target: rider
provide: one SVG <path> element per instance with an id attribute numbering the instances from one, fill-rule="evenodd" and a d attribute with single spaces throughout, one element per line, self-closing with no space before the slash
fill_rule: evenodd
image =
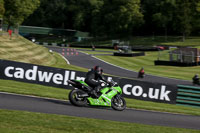
<path id="1" fill-rule="evenodd" d="M 95 66 L 94 68 L 90 69 L 91 70 L 87 72 L 85 81 L 89 86 L 93 88 L 90 93 L 96 97 L 98 98 L 99 97 L 97 93 L 98 92 L 100 91 L 101 87 L 101 82 L 98 80 L 102 80 L 108 82 L 104 79 L 106 78 L 101 74 L 103 73 L 103 69 L 99 66 Z"/>
<path id="2" fill-rule="evenodd" d="M 145 74 L 143 66 L 139 71 L 138 74 L 138 78 L 144 78 L 144 74 Z"/>

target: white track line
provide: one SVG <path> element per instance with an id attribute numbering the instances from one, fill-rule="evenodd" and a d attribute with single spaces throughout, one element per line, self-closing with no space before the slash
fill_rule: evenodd
<path id="1" fill-rule="evenodd" d="M 78 51 L 81 53 L 88 55 L 91 55 L 82 51 Z"/>
<path id="2" fill-rule="evenodd" d="M 130 70 L 116 65 L 112 64 L 101 59 L 94 56 L 91 56 L 94 58 L 108 64 L 114 66 L 128 71 L 135 72 L 135 71 Z"/>
<path id="3" fill-rule="evenodd" d="M 66 58 L 62 55 L 59 53 L 59 54 L 67 63 L 68 64 L 70 65 L 70 62 L 66 59 L 68 58 Z"/>

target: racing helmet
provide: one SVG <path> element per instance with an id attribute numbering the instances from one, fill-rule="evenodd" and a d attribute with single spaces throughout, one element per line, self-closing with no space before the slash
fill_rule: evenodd
<path id="1" fill-rule="evenodd" d="M 94 69 L 95 73 L 100 75 L 101 74 L 103 73 L 103 69 L 99 66 L 95 66 Z"/>

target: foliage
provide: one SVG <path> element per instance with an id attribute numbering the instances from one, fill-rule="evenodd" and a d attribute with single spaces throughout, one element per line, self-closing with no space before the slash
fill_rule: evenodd
<path id="1" fill-rule="evenodd" d="M 4 14 L 5 10 L 4 5 L 4 0 L 0 0 L 0 18 L 2 18 Z"/>
<path id="2" fill-rule="evenodd" d="M 166 1 L 161 1 L 157 2 L 156 7 L 157 5 L 157 9 L 158 8 L 156 13 L 152 15 L 152 16 L 153 23 L 154 21 L 157 26 L 165 29 L 165 36 L 167 37 L 168 28 L 170 23 L 171 21 L 172 23 L 173 15 L 173 10 L 175 10 L 175 1 L 173 0 L 164 0 Z"/>
<path id="3" fill-rule="evenodd" d="M 25 24 L 37 25 L 43 26 L 47 25 L 51 27 L 57 28 L 59 27 L 71 29 L 76 29 L 84 31 L 88 31 L 95 35 L 99 35 L 106 34 L 106 35 L 123 33 L 129 34 L 132 33 L 134 27 L 138 26 L 142 21 L 143 16 L 140 11 L 140 0 L 126 0 L 128 1 L 120 0 L 115 0 L 111 1 L 103 0 L 78 0 L 80 1 L 72 0 L 65 1 L 63 0 L 51 0 L 49 1 L 45 0 L 41 0 L 41 5 L 35 13 L 29 17 Z M 42 18 L 43 19 L 39 19 L 39 17 Z"/>
<path id="4" fill-rule="evenodd" d="M 67 0 L 39 0 L 41 1 L 40 6 L 34 13 L 35 14 L 30 15 L 25 21 L 25 23 L 31 23 L 32 26 L 52 27 L 53 28 L 65 28 L 66 23 L 65 25 L 64 21 L 68 19 L 65 18 L 69 15 L 66 15 L 67 6 L 66 1 Z M 68 22 L 69 24 L 69 21 Z"/>
<path id="5" fill-rule="evenodd" d="M 114 37 L 118 37 L 135 35 L 165 35 L 167 42 L 167 35 L 182 35 L 184 40 L 185 36 L 189 36 L 191 33 L 197 35 L 199 34 L 200 26 L 200 4 L 199 0 L 164 0 L 160 1 L 156 0 L 108 0 L 49 0 L 40 0 L 41 4 L 39 8 L 38 7 L 39 0 L 35 0 L 31 2 L 27 0 L 21 1 L 23 0 L 5 0 L 5 7 L 6 11 L 4 17 L 7 23 L 9 22 L 12 25 L 20 24 L 25 19 L 24 25 L 40 26 L 56 28 L 74 29 L 84 31 L 90 32 L 94 36 Z M 32 5 L 34 6 L 27 6 L 32 8 L 24 8 L 26 4 Z M 36 9 L 36 10 L 31 16 L 30 14 Z"/>
<path id="6" fill-rule="evenodd" d="M 24 24 L 27 24 L 35 26 L 45 26 L 55 28 L 77 29 L 84 31 L 90 30 L 90 24 L 92 16 L 92 14 L 98 10 L 99 6 L 102 2 L 102 0 L 78 0 L 80 1 L 74 0 L 41 0 L 41 4 L 39 8 L 31 15 L 25 20 Z"/>
<path id="7" fill-rule="evenodd" d="M 191 30 L 191 23 L 192 17 L 191 6 L 191 2 L 188 1 L 190 0 L 177 0 L 176 7 L 176 21 L 175 19 L 176 23 L 173 25 L 175 25 L 179 32 L 181 32 L 183 36 L 183 42 L 185 37 L 185 36 L 190 34 Z"/>
<path id="8" fill-rule="evenodd" d="M 146 29 L 145 31 L 157 32 L 158 33 L 165 31 L 165 35 L 167 35 L 167 33 L 174 35 L 174 34 L 183 36 L 183 42 L 185 38 L 185 36 L 191 35 L 189 34 L 193 32 L 197 34 L 199 33 L 197 33 L 200 27 L 199 23 L 200 19 L 200 16 L 198 11 L 199 9 L 199 4 L 198 0 L 164 0 L 160 1 L 154 0 L 142 0 L 142 5 L 145 23 L 145 25 L 144 25 Z"/>
<path id="9" fill-rule="evenodd" d="M 4 3 L 5 1 L 4 7 L 5 5 L 4 23 L 8 24 L 8 30 L 10 26 L 16 26 L 21 24 L 24 20 L 25 19 L 31 14 L 32 14 L 35 9 L 39 6 L 40 2 L 39 0 L 31 0 L 33 1 L 27 0 L 5 0 Z"/>
<path id="10" fill-rule="evenodd" d="M 93 20 L 94 26 L 93 30 L 97 35 L 99 32 L 107 35 L 107 36 L 111 35 L 124 34 L 128 35 L 132 33 L 134 27 L 138 26 L 139 24 L 143 22 L 142 19 L 143 16 L 140 11 L 140 0 L 125 0 L 127 1 L 121 0 L 114 0 L 110 1 L 104 0 L 104 4 L 101 9 L 99 13 L 97 13 L 94 17 L 94 22 Z"/>
<path id="11" fill-rule="evenodd" d="M 191 22 L 191 27 L 192 25 L 191 33 L 192 31 L 194 35 L 194 33 L 197 34 L 198 34 L 200 29 L 200 1 L 198 0 L 192 0 L 191 7 L 192 17 L 193 15 Z"/>

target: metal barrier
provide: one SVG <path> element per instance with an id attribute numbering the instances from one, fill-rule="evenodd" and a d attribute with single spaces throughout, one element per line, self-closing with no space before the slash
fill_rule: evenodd
<path id="1" fill-rule="evenodd" d="M 200 87 L 192 86 L 180 85 L 176 86 L 178 87 L 178 91 L 177 96 L 176 104 L 179 105 L 189 106 L 200 107 Z"/>

